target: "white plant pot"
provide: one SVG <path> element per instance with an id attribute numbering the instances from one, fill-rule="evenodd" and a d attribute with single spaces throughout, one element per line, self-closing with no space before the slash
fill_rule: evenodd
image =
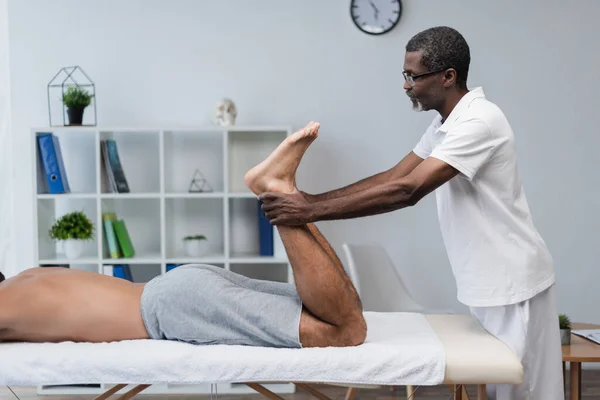
<path id="1" fill-rule="evenodd" d="M 190 257 L 198 257 L 203 256 L 206 252 L 208 248 L 208 240 L 184 240 L 184 247 L 186 255 Z"/>
<path id="2" fill-rule="evenodd" d="M 64 253 L 66 258 L 71 260 L 79 257 L 82 253 L 84 245 L 84 240 L 76 239 L 70 239 L 62 241 L 63 254 Z"/>

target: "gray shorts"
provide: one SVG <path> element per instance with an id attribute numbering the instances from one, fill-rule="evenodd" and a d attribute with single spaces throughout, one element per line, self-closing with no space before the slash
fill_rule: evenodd
<path id="1" fill-rule="evenodd" d="M 219 344 L 273 347 L 300 348 L 299 331 L 302 302 L 294 286 L 286 283 L 252 279 L 214 266 L 202 264 L 189 264 L 180 266 L 148 282 L 144 288 L 141 300 L 141 310 L 144 323 L 150 338 L 182 341 L 197 344 Z"/>

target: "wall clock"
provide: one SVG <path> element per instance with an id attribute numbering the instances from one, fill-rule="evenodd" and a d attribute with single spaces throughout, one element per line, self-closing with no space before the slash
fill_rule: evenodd
<path id="1" fill-rule="evenodd" d="M 401 0 L 351 0 L 350 9 L 351 18 L 358 29 L 367 34 L 376 35 L 382 35 L 392 30 L 398 23 L 402 13 L 402 7 Z"/>

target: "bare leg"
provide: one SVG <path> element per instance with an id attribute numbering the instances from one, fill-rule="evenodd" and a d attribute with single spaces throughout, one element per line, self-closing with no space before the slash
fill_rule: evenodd
<path id="1" fill-rule="evenodd" d="M 332 260 L 335 265 L 339 268 L 342 275 L 345 279 L 347 285 L 351 286 L 353 290 L 355 290 L 354 286 L 352 282 L 346 272 L 341 261 L 329 243 L 315 225 L 310 222 L 307 226 L 315 238 Z M 362 302 L 361 305 L 362 308 Z"/>
<path id="2" fill-rule="evenodd" d="M 305 226 L 277 226 L 279 232 L 292 266 L 296 287 L 306 309 L 301 321 L 301 340 L 304 346 L 341 345 L 356 345 L 363 342 L 366 334 L 366 326 L 362 313 L 362 307 L 357 293 L 345 272 L 341 263 L 329 245 L 314 225 Z M 291 135 L 264 161 L 246 174 L 245 182 L 252 191 L 257 194 L 266 191 L 277 191 L 287 193 L 294 191 L 295 172 L 304 153 L 317 134 L 318 124 L 309 124 L 306 128 Z"/>

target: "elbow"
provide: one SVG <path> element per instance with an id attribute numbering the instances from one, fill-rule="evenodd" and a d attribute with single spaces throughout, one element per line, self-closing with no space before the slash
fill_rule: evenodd
<path id="1" fill-rule="evenodd" d="M 408 208 L 414 206 L 420 201 L 422 197 L 417 194 L 417 192 L 411 192 L 411 193 L 405 201 Z"/>
<path id="2" fill-rule="evenodd" d="M 410 182 L 403 182 L 396 185 L 395 192 L 396 204 L 399 204 L 403 207 L 411 207 L 416 205 L 421 199 L 423 197 L 418 190 L 418 186 Z"/>

